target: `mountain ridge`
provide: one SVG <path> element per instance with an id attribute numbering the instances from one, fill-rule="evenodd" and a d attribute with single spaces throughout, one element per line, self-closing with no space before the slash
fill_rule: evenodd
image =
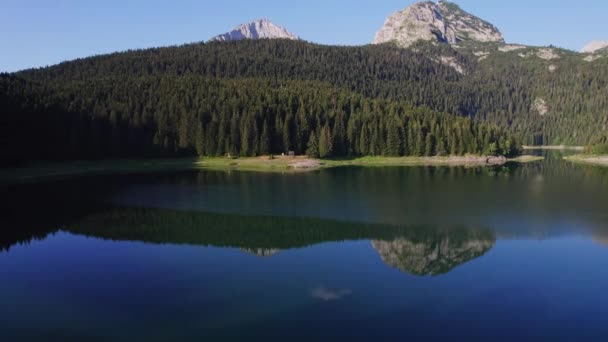
<path id="1" fill-rule="evenodd" d="M 210 39 L 209 41 L 236 41 L 246 39 L 280 39 L 301 40 L 300 37 L 294 34 L 283 27 L 275 24 L 266 18 L 262 18 L 246 23 L 242 24 L 234 28 L 233 30 L 223 34 L 218 35 Z"/>
<path id="2" fill-rule="evenodd" d="M 446 1 L 440 1 L 436 3 L 432 1 L 420 1 L 390 15 L 386 20 L 382 28 L 377 32 L 372 44 L 379 44 L 392 42 L 402 47 L 408 47 L 419 41 L 431 41 L 450 44 L 455 44 L 466 41 L 491 42 L 505 43 L 504 38 L 501 32 L 492 24 L 461 9 L 457 4 Z"/>

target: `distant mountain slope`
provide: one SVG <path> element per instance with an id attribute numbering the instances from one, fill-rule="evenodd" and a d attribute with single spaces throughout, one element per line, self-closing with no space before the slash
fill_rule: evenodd
<path id="1" fill-rule="evenodd" d="M 593 41 L 588 44 L 582 49 L 581 50 L 582 53 L 593 53 L 605 51 L 608 51 L 608 41 Z"/>
<path id="2" fill-rule="evenodd" d="M 228 44 L 219 42 L 126 52 L 78 60 L 43 69 L 20 72 L 19 76 L 33 81 L 57 85 L 62 88 L 76 81 L 91 81 L 113 77 L 131 79 L 144 76 L 173 76 L 192 75 L 224 79 L 260 78 L 278 80 L 305 80 L 326 82 L 336 87 L 359 93 L 366 97 L 407 102 L 414 106 L 424 105 L 434 110 L 493 123 L 517 133 L 526 144 L 585 144 L 592 137 L 606 132 L 608 125 L 608 99 L 605 95 L 608 78 L 608 58 L 602 57 L 589 61 L 584 55 L 550 47 L 531 47 L 498 43 L 463 42 L 457 45 L 436 45 L 420 42 L 406 49 L 389 46 L 342 47 L 324 46 L 289 40 L 245 40 Z"/>
<path id="3" fill-rule="evenodd" d="M 414 4 L 401 11 L 395 13 L 388 17 L 384 25 L 377 33 L 373 43 L 378 44 L 393 42 L 402 47 L 407 47 L 419 41 L 435 41 L 443 43 L 454 44 L 467 41 L 488 42 L 505 42 L 501 32 L 493 25 L 461 9 L 458 5 L 445 1 L 440 1 L 436 3 L 432 1 L 422 1 Z"/>
<path id="4" fill-rule="evenodd" d="M 260 19 L 252 22 L 240 25 L 233 30 L 224 34 L 219 35 L 211 39 L 210 41 L 236 41 L 246 39 L 284 39 L 299 40 L 300 38 L 286 29 L 273 23 L 266 19 Z"/>

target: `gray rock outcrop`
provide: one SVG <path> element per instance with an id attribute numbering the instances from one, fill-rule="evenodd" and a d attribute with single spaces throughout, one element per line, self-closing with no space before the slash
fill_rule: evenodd
<path id="1" fill-rule="evenodd" d="M 445 1 L 440 1 L 436 3 L 432 1 L 422 1 L 414 4 L 401 11 L 395 13 L 388 17 L 384 25 L 376 34 L 373 44 L 379 44 L 393 42 L 402 47 L 407 47 L 419 41 L 431 41 L 452 44 L 466 41 L 489 42 L 505 43 L 502 33 L 493 25 L 461 9 L 458 5 Z"/>
<path id="2" fill-rule="evenodd" d="M 235 41 L 247 39 L 283 39 L 300 40 L 300 38 L 286 29 L 273 23 L 266 19 L 260 19 L 249 23 L 240 25 L 233 30 L 224 34 L 219 35 L 209 40 L 212 41 Z"/>
<path id="3" fill-rule="evenodd" d="M 608 41 L 593 41 L 586 45 L 581 51 L 583 53 L 589 53 L 604 52 L 608 52 Z"/>

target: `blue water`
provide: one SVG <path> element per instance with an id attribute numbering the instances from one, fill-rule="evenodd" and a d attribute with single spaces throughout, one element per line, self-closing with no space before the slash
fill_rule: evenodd
<path id="1" fill-rule="evenodd" d="M 608 173 L 605 169 L 569 164 L 554 158 L 537 164 L 493 170 L 413 168 L 379 169 L 336 169 L 302 175 L 266 175 L 251 173 L 186 172 L 162 175 L 97 177 L 4 188 L 15 200 L 2 223 L 0 262 L 0 329 L 3 341 L 88 340 L 147 341 L 241 339 L 328 339 L 501 340 L 602 341 L 608 336 L 608 222 L 607 213 Z M 291 221 L 292 217 L 304 217 L 304 221 Z"/>

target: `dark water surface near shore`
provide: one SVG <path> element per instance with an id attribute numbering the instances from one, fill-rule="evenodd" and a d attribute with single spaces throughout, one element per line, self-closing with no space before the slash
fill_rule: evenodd
<path id="1" fill-rule="evenodd" d="M 433 167 L 340 168 L 302 174 L 193 171 L 160 174 L 90 177 L 0 188 L 5 199 L 0 226 L 0 328 L 3 341 L 188 340 L 321 338 L 447 340 L 605 340 L 608 336 L 608 169 L 564 162 L 559 153 L 549 152 L 544 162 L 493 168 Z"/>

